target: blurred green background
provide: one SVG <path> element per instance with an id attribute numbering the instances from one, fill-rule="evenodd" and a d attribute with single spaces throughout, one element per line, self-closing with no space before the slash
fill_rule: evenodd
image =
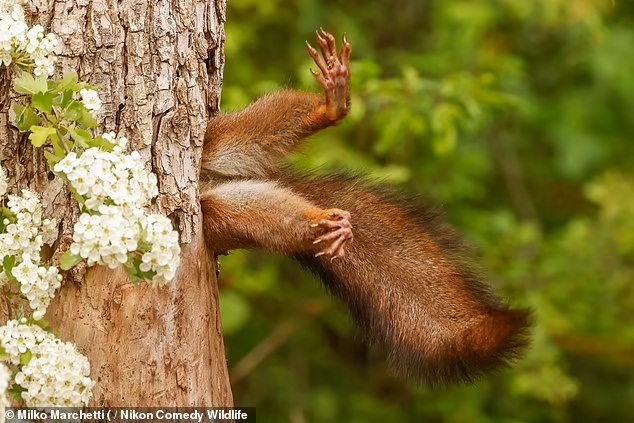
<path id="1" fill-rule="evenodd" d="M 339 35 L 345 31 L 353 45 L 353 111 L 343 124 L 313 138 L 293 161 L 298 167 L 359 169 L 387 183 L 425 194 L 443 205 L 451 222 L 470 240 L 498 291 L 517 305 L 533 307 L 537 322 L 530 351 L 514 368 L 473 385 L 434 391 L 392 377 L 381 357 L 366 349 L 356 336 L 344 307 L 327 296 L 320 284 L 291 261 L 270 254 L 236 252 L 221 260 L 222 316 L 236 404 L 257 406 L 259 423 L 490 422 L 634 422 L 634 118 L 634 1 L 628 0 L 393 0 L 389 1 L 229 0 L 223 111 L 238 110 L 262 94 L 283 87 L 317 90 L 308 68 L 313 66 L 303 43 L 321 26 Z"/>

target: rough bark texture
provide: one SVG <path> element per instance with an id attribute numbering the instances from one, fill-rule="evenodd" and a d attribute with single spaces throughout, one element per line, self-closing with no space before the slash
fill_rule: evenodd
<path id="1" fill-rule="evenodd" d="M 172 217 L 180 232 L 183 250 L 181 266 L 176 278 L 168 287 L 154 291 L 148 285 L 132 286 L 123 271 L 95 268 L 77 272 L 66 281 L 46 316 L 62 339 L 73 341 L 91 361 L 91 376 L 98 382 L 91 405 L 128 406 L 176 405 L 232 406 L 232 399 L 224 354 L 214 265 L 207 253 L 202 236 L 200 207 L 197 198 L 197 177 L 207 115 L 218 110 L 224 58 L 225 0 L 122 0 L 32 0 L 27 8 L 34 20 L 57 34 L 62 43 L 58 66 L 62 73 L 77 70 L 82 80 L 99 85 L 103 105 L 101 120 L 104 129 L 128 136 L 132 148 L 139 151 L 159 178 L 160 195 L 156 206 L 159 211 Z M 28 187 L 41 193 L 48 214 L 62 220 L 59 251 L 69 244 L 72 224 L 79 213 L 63 184 L 49 174 L 41 152 L 35 150 L 10 127 L 10 99 L 6 97 L 8 75 L 2 70 L 0 77 L 0 158 L 7 169 L 13 189 Z"/>

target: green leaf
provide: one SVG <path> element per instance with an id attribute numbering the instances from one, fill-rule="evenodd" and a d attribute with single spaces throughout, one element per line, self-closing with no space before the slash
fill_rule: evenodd
<path id="1" fill-rule="evenodd" d="M 16 260 L 15 256 L 5 256 L 2 263 L 3 268 L 5 272 L 10 279 L 12 278 L 12 270 L 15 265 Z"/>
<path id="2" fill-rule="evenodd" d="M 65 119 L 76 122 L 82 117 L 83 112 L 85 109 L 82 103 L 76 101 L 72 101 L 66 109 L 65 114 Z"/>
<path id="3" fill-rule="evenodd" d="M 14 111 L 16 115 L 16 121 L 15 125 L 20 131 L 25 132 L 30 131 L 30 128 L 34 125 L 38 125 L 41 121 L 40 116 L 35 112 L 31 106 L 26 107 L 17 103 L 14 107 Z"/>
<path id="4" fill-rule="evenodd" d="M 21 354 L 20 355 L 20 363 L 22 366 L 27 365 L 30 361 L 32 357 L 32 354 L 30 350 L 28 350 Z"/>
<path id="5" fill-rule="evenodd" d="M 51 143 L 53 147 L 54 151 L 54 153 L 57 157 L 62 158 L 67 154 L 65 149 L 61 142 L 59 136 L 58 138 L 57 136 L 52 138 L 52 142 Z"/>
<path id="6" fill-rule="evenodd" d="M 32 96 L 32 105 L 38 110 L 44 113 L 50 114 L 52 112 L 53 100 L 56 94 L 49 92 L 44 93 L 38 93 Z"/>
<path id="7" fill-rule="evenodd" d="M 13 384 L 13 386 L 9 389 L 7 391 L 14 400 L 18 402 L 22 401 L 21 393 L 26 391 L 28 390 L 24 388 L 17 384 Z"/>
<path id="8" fill-rule="evenodd" d="M 15 215 L 10 209 L 6 207 L 2 207 L 2 215 L 5 218 L 9 219 L 11 223 L 17 222 L 16 221 L 17 219 Z"/>
<path id="9" fill-rule="evenodd" d="M 54 128 L 38 126 L 31 126 L 31 132 L 32 132 L 29 136 L 29 138 L 35 147 L 40 147 L 46 143 L 48 137 L 56 134 L 56 129 Z"/>
<path id="10" fill-rule="evenodd" d="M 71 136 L 82 148 L 86 149 L 90 147 L 93 143 L 93 138 L 91 134 L 87 131 L 83 129 L 79 128 L 71 129 L 73 128 L 68 128 L 68 131 Z"/>
<path id="11" fill-rule="evenodd" d="M 21 75 L 14 80 L 13 89 L 16 92 L 20 94 L 31 95 L 38 93 L 44 93 L 48 91 L 47 77 L 43 76 L 36 77 L 26 72 L 22 72 Z"/>
<path id="12" fill-rule="evenodd" d="M 78 121 L 79 124 L 83 127 L 87 129 L 91 129 L 96 127 L 98 126 L 98 122 L 97 121 L 94 117 L 88 110 L 84 109 L 80 119 Z"/>
<path id="13" fill-rule="evenodd" d="M 58 104 L 63 108 L 67 108 L 72 101 L 74 96 L 75 92 L 71 90 L 65 90 L 62 95 L 58 97 L 60 100 Z"/>
<path id="14" fill-rule="evenodd" d="M 72 254 L 69 249 L 63 255 L 60 261 L 60 266 L 62 270 L 69 270 L 75 266 L 82 261 L 82 260 L 81 256 Z"/>
<path id="15" fill-rule="evenodd" d="M 76 72 L 72 72 L 65 75 L 61 80 L 53 81 L 49 82 L 50 90 L 59 93 L 64 92 L 68 90 L 72 91 L 77 92 L 82 88 L 82 84 L 78 82 L 78 76 Z"/>
<path id="16" fill-rule="evenodd" d="M 76 191 L 71 185 L 69 188 L 69 189 L 74 199 L 79 203 L 80 207 L 82 207 L 86 200 L 79 194 Z"/>
<path id="17" fill-rule="evenodd" d="M 72 101 L 66 110 L 65 114 L 65 118 L 71 121 L 75 121 L 85 129 L 89 129 L 97 127 L 98 123 L 89 111 L 84 107 L 82 103 L 77 101 Z"/>
<path id="18" fill-rule="evenodd" d="M 5 349 L 1 346 L 0 347 L 0 362 L 7 361 L 8 361 L 9 357 L 9 356 Z"/>
<path id="19" fill-rule="evenodd" d="M 134 265 L 133 260 L 127 260 L 129 261 L 124 264 L 124 269 L 128 275 L 128 276 L 130 280 L 133 284 L 138 284 L 141 282 L 141 278 L 138 275 L 138 268 Z"/>
<path id="20" fill-rule="evenodd" d="M 93 85 L 85 82 L 79 81 L 77 73 L 73 72 L 65 75 L 61 80 L 51 81 L 49 83 L 49 90 L 58 93 L 69 91 L 77 93 L 82 89 L 98 89 L 98 86 Z"/>
<path id="21" fill-rule="evenodd" d="M 141 261 L 137 258 L 131 258 L 124 264 L 124 268 L 130 279 L 133 284 L 138 284 L 144 281 L 149 281 L 156 275 L 156 271 L 149 271 L 145 272 L 140 269 Z"/>
<path id="22" fill-rule="evenodd" d="M 97 136 L 92 142 L 92 146 L 100 148 L 105 151 L 111 152 L 113 150 L 114 146 L 111 142 L 105 139 L 101 136 Z"/>
<path id="23" fill-rule="evenodd" d="M 51 168 L 56 164 L 62 160 L 62 157 L 59 156 L 48 151 L 44 151 L 44 155 L 47 160 L 48 163 Z"/>
<path id="24" fill-rule="evenodd" d="M 23 111 L 27 108 L 24 105 L 20 104 L 16 104 L 13 106 L 13 110 L 16 116 L 16 121 L 18 120 L 20 116 L 25 112 Z"/>

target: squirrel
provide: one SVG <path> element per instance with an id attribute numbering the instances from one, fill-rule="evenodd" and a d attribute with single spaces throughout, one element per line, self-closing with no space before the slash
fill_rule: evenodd
<path id="1" fill-rule="evenodd" d="M 350 64 L 351 46 L 344 34 L 342 49 L 338 52 L 334 36 L 320 29 L 316 34 L 319 51 L 306 42 L 308 51 L 319 70 L 310 70 L 324 91 L 324 95 L 288 90 L 283 90 L 264 96 L 240 112 L 218 115 L 210 119 L 205 133 L 201 169 L 201 202 L 205 238 L 210 250 L 219 253 L 240 248 L 263 248 L 291 256 L 320 277 L 328 291 L 345 303 L 365 340 L 386 353 L 388 362 L 397 373 L 430 385 L 472 381 L 515 360 L 527 345 L 531 318 L 530 310 L 511 308 L 496 296 L 477 270 L 461 237 L 444 220 L 441 212 L 435 207 L 421 206 L 415 198 L 364 182 L 362 178 L 341 175 L 319 176 L 298 176 L 279 166 L 280 159 L 296 150 L 305 138 L 342 120 L 350 110 Z"/>

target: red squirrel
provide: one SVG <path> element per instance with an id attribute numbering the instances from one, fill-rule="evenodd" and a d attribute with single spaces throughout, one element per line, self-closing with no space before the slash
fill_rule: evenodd
<path id="1" fill-rule="evenodd" d="M 308 43 L 308 51 L 319 70 L 311 71 L 324 91 L 324 95 L 285 90 L 264 96 L 240 112 L 219 115 L 211 119 L 206 130 L 202 160 L 201 195 L 205 235 L 210 251 L 221 252 L 242 248 L 260 247 L 291 256 L 320 277 L 328 290 L 348 306 L 355 322 L 368 343 L 385 351 L 388 361 L 397 372 L 432 385 L 473 380 L 506 364 L 517 356 L 527 344 L 530 314 L 527 310 L 511 308 L 498 298 L 476 270 L 461 238 L 443 219 L 439 210 L 418 204 L 417 199 L 347 176 L 297 176 L 279 166 L 279 160 L 297 150 L 305 138 L 342 120 L 350 110 L 350 62 L 351 46 L 344 35 L 342 50 L 337 50 L 335 38 L 323 30 L 317 33 L 319 52 Z"/>

